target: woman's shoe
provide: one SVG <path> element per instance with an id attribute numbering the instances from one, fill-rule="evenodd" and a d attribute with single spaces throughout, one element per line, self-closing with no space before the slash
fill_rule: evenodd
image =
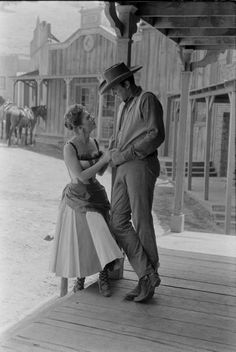
<path id="1" fill-rule="evenodd" d="M 76 292 L 84 289 L 84 285 L 85 279 L 84 277 L 82 278 L 77 278 L 77 280 L 76 280 L 73 288 L 73 292 L 76 293 Z"/>
<path id="2" fill-rule="evenodd" d="M 99 291 L 102 295 L 106 297 L 110 297 L 111 295 L 111 291 L 109 283 L 108 272 L 108 270 L 107 269 L 103 269 L 99 274 L 99 278 L 98 283 L 99 287 Z"/>

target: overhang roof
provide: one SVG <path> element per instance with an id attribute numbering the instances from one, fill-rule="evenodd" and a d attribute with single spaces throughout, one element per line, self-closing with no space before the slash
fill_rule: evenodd
<path id="1" fill-rule="evenodd" d="M 161 32 L 175 42 L 181 47 L 188 49 L 199 50 L 223 50 L 232 48 L 236 49 L 236 0 L 211 0 L 201 1 L 197 0 L 193 1 L 189 0 L 163 0 L 161 1 L 157 0 L 155 1 L 116 1 L 121 5 L 134 5 L 137 9 L 136 14 L 143 20 Z"/>

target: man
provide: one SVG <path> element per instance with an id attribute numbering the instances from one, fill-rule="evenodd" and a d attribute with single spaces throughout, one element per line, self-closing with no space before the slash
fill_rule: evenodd
<path id="1" fill-rule="evenodd" d="M 111 89 L 123 101 L 120 106 L 118 114 L 116 133 L 111 143 L 111 165 L 117 169 L 112 191 L 111 212 L 111 226 L 118 243 L 124 250 L 139 279 L 138 285 L 126 295 L 125 299 L 140 302 L 149 300 L 154 294 L 155 287 L 158 287 L 161 281 L 158 274 L 159 261 L 152 216 L 152 206 L 155 183 L 160 171 L 160 166 L 157 156 L 157 148 L 164 142 L 165 134 L 163 120 L 163 112 L 161 104 L 155 95 L 150 92 L 144 92 L 141 87 L 136 85 L 133 74 L 143 67 L 137 66 L 129 69 L 124 63 L 119 63 L 107 69 L 104 73 L 104 80 L 99 86 L 100 95 Z"/>

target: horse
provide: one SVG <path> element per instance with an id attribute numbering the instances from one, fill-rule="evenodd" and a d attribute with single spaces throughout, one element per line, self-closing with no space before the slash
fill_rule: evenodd
<path id="1" fill-rule="evenodd" d="M 6 117 L 6 113 L 8 109 L 14 105 L 14 103 L 9 100 L 5 101 L 4 99 L 4 101 L 0 106 L 0 115 L 1 131 L 1 139 L 5 138 L 4 137 L 4 129 Z M 16 131 L 15 132 L 16 134 Z"/>
<path id="2" fill-rule="evenodd" d="M 6 137 L 8 141 L 8 146 L 12 145 L 11 144 L 11 141 L 12 133 L 19 125 L 22 119 L 25 118 L 26 120 L 26 115 L 23 109 L 15 105 L 11 105 L 7 110 L 5 115 L 6 117 Z M 17 144 L 18 142 L 18 134 L 17 136 Z"/>
<path id="3" fill-rule="evenodd" d="M 38 118 L 40 115 L 46 121 L 47 110 L 46 106 L 42 105 L 38 106 L 34 106 L 30 108 L 26 107 L 24 108 L 20 108 L 14 105 L 7 110 L 6 115 L 6 134 L 8 141 L 8 146 L 12 145 L 11 144 L 11 139 L 12 133 L 16 128 L 18 129 L 17 138 L 17 144 L 20 137 L 21 140 L 22 134 L 22 129 L 25 128 L 25 145 L 27 145 L 27 141 L 28 131 L 30 132 L 30 144 L 33 144 L 33 135 Z"/>
<path id="4" fill-rule="evenodd" d="M 35 144 L 35 133 L 37 121 L 38 123 L 39 121 L 40 116 L 46 124 L 47 112 L 47 107 L 44 105 L 40 105 L 38 106 L 32 106 L 31 109 L 33 113 L 34 118 L 33 119 L 31 122 L 30 129 L 30 140 L 32 145 L 33 141 Z"/>
<path id="5" fill-rule="evenodd" d="M 17 145 L 18 143 L 19 138 L 22 144 L 22 130 L 24 127 L 25 133 L 25 145 L 27 145 L 28 130 L 32 131 L 31 130 L 31 127 L 34 121 L 34 114 L 32 110 L 28 107 L 26 106 L 23 108 L 19 108 L 23 113 L 24 114 L 17 127 L 18 131 L 17 136 Z M 32 138 L 31 136 L 30 143 L 31 145 L 32 143 Z"/>

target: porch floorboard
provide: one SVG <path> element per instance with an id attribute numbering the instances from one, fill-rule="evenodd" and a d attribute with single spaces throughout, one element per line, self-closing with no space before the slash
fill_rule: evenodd
<path id="1" fill-rule="evenodd" d="M 106 299 L 99 294 L 96 282 L 81 292 L 58 299 L 46 308 L 34 313 L 32 317 L 22 320 L 15 328 L 8 331 L 2 339 L 0 345 L 0 351 L 41 352 L 49 351 L 80 352 L 158 352 L 182 352 L 203 351 L 232 352 L 236 350 L 236 258 L 160 248 L 161 265 L 160 272 L 162 280 L 161 286 L 157 289 L 153 299 L 148 303 L 140 304 L 123 300 L 125 293 L 135 285 L 137 277 L 128 262 L 125 263 L 124 279 L 112 282 L 113 295 Z"/>

